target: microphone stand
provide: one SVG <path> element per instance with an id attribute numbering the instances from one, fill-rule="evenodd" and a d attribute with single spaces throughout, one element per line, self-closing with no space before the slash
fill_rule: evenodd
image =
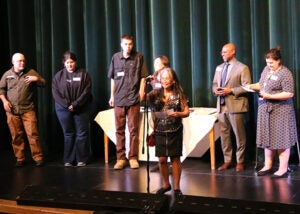
<path id="1" fill-rule="evenodd" d="M 146 167 L 147 171 L 147 193 L 150 193 L 150 162 L 149 145 L 149 125 L 148 108 L 147 93 L 147 88 L 148 80 L 150 79 L 145 79 L 145 87 L 144 92 L 146 95 L 144 107 L 144 111 L 143 126 L 143 141 L 142 154 L 144 154 L 145 142 L 145 135 L 146 137 L 147 157 L 147 163 Z M 146 129 L 146 134 L 145 132 Z"/>

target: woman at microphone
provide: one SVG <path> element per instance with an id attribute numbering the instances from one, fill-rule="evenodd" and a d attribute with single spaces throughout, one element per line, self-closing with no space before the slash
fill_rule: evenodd
<path id="1" fill-rule="evenodd" d="M 156 89 L 161 89 L 161 72 L 164 68 L 169 67 L 170 67 L 170 62 L 167 56 L 161 55 L 159 55 L 155 57 L 153 62 L 154 68 L 154 74 L 147 77 L 149 80 L 148 82 L 151 86 L 153 90 Z M 157 166 L 159 165 L 155 166 L 149 171 L 154 172 L 159 171 L 159 166 Z"/>
<path id="2" fill-rule="evenodd" d="M 182 156 L 183 134 L 182 118 L 189 116 L 189 109 L 186 97 L 175 73 L 171 68 L 165 68 L 160 72 L 161 82 L 161 89 L 153 90 L 147 94 L 147 100 L 149 101 L 152 114 L 152 119 L 154 124 L 155 152 L 155 156 L 157 156 L 159 160 L 159 168 L 161 176 L 163 179 L 163 186 L 155 194 L 164 194 L 172 189 L 169 179 L 168 164 L 168 157 L 170 157 L 172 166 L 172 170 L 175 199 L 179 200 L 183 199 L 183 195 L 180 189 L 180 180 L 182 168 L 180 160 L 180 156 Z"/>

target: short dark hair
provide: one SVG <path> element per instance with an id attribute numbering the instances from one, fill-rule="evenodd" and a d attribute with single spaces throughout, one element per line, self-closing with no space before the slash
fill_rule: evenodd
<path id="1" fill-rule="evenodd" d="M 76 54 L 70 51 L 66 51 L 63 55 L 62 63 L 63 62 L 64 63 L 67 59 L 71 59 L 76 62 L 77 60 Z"/>

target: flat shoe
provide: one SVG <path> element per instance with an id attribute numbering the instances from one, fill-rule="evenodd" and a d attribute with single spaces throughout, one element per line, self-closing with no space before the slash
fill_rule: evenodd
<path id="1" fill-rule="evenodd" d="M 184 196 L 180 189 L 176 189 L 175 191 L 174 189 L 174 195 L 176 200 L 179 201 L 183 200 L 184 198 Z"/>
<path id="2" fill-rule="evenodd" d="M 258 176 L 264 176 L 272 173 L 272 169 L 267 169 L 269 170 L 259 171 L 255 174 Z"/>
<path id="3" fill-rule="evenodd" d="M 156 193 L 157 194 L 161 195 L 171 190 L 171 186 L 167 187 L 169 188 L 163 188 L 163 187 L 159 189 Z"/>
<path id="4" fill-rule="evenodd" d="M 273 179 L 286 178 L 288 177 L 288 172 L 283 173 L 282 175 L 278 175 L 274 174 L 270 177 Z"/>

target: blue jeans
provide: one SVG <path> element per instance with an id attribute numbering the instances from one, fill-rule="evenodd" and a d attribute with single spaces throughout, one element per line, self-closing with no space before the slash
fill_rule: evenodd
<path id="1" fill-rule="evenodd" d="M 60 123 L 63 130 L 64 140 L 64 158 L 63 156 L 64 163 L 70 163 L 87 162 L 89 155 L 89 116 L 89 112 L 88 108 L 80 112 L 81 113 L 76 112 L 72 112 L 58 104 L 59 103 L 55 103 L 56 113 Z"/>

